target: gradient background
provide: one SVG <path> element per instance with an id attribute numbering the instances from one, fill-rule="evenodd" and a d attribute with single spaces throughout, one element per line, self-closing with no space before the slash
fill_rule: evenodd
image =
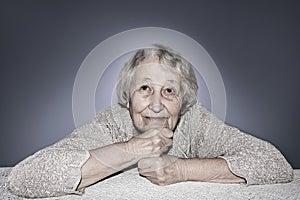
<path id="1" fill-rule="evenodd" d="M 0 115 L 1 119 L 0 166 L 12 166 L 34 152 L 55 142 L 70 133 L 75 127 L 72 115 L 72 90 L 76 74 L 82 61 L 93 48 L 102 41 L 115 34 L 132 28 L 152 26 L 168 28 L 179 31 L 198 41 L 212 57 L 219 69 L 224 81 L 228 101 L 226 122 L 274 144 L 283 153 L 294 168 L 300 168 L 299 144 L 300 138 L 299 130 L 300 108 L 300 66 L 299 62 L 300 42 L 300 1 L 253 0 L 237 1 L 166 1 L 120 1 L 116 0 L 102 1 L 30 1 L 25 1 L 0 1 L 0 31 L 1 84 Z"/>

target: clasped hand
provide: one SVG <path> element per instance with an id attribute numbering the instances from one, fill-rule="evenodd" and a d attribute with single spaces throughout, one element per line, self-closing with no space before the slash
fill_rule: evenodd
<path id="1" fill-rule="evenodd" d="M 145 177 L 153 183 L 162 186 L 171 184 L 184 181 L 187 181 L 187 176 L 185 172 L 185 161 L 181 159 L 174 156 L 168 155 L 163 155 L 159 157 L 147 158 L 142 159 L 138 162 L 138 166 L 139 172 L 140 174 Z"/>
<path id="2" fill-rule="evenodd" d="M 140 157 L 138 164 L 139 173 L 153 183 L 159 185 L 167 185 L 187 180 L 184 167 L 185 167 L 185 161 L 174 156 L 166 155 L 164 154 L 172 144 L 173 132 L 165 127 L 161 129 L 153 129 L 149 130 L 142 134 L 136 136 L 129 141 L 132 144 L 130 148 L 132 153 L 133 152 L 141 156 Z"/>
<path id="3" fill-rule="evenodd" d="M 136 155 L 139 159 L 138 160 L 149 157 L 157 157 L 168 150 L 168 148 L 172 145 L 172 141 L 173 133 L 172 131 L 166 128 L 159 128 L 155 129 L 151 129 L 141 134 L 137 135 L 130 139 L 127 143 L 127 151 L 132 153 Z"/>

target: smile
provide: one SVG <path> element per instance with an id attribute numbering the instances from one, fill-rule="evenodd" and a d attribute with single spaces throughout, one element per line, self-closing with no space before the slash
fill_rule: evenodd
<path id="1" fill-rule="evenodd" d="M 155 127 L 166 127 L 168 123 L 168 118 L 166 117 L 150 117 L 146 116 L 146 118 L 144 115 L 143 120 L 146 125 L 149 125 Z"/>
<path id="2" fill-rule="evenodd" d="M 153 117 L 147 116 L 143 116 L 143 118 L 145 118 L 149 120 L 162 121 L 164 121 L 168 119 L 168 117 Z"/>

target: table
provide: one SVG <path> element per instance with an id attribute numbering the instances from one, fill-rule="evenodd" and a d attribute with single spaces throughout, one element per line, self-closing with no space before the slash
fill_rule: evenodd
<path id="1" fill-rule="evenodd" d="M 207 199 L 228 199 L 232 200 L 237 199 L 287 199 L 291 200 L 300 199 L 300 169 L 294 170 L 294 179 L 292 182 L 283 184 L 259 185 L 248 186 L 241 184 L 226 184 L 214 183 L 192 182 L 184 182 L 166 186 L 158 186 L 153 184 L 143 177 L 139 176 L 137 169 L 134 168 L 104 180 L 87 188 L 82 196 L 74 195 L 68 195 L 59 197 L 43 198 L 43 200 L 74 200 L 81 199 L 85 200 L 106 199 L 136 199 L 140 200 L 155 199 L 168 199 L 177 200 L 198 199 L 204 200 Z M 9 192 L 6 187 L 7 176 L 8 176 L 12 168 L 0 168 L 0 199 L 13 200 L 26 199 L 14 195 Z"/>

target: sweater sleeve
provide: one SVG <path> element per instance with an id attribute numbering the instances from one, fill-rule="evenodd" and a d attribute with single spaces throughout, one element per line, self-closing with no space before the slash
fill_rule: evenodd
<path id="1" fill-rule="evenodd" d="M 13 168 L 8 178 L 8 187 L 10 191 L 19 196 L 28 197 L 43 197 L 58 196 L 68 194 L 82 194 L 84 190 L 78 191 L 76 189 L 81 179 L 81 168 L 89 157 L 89 150 L 110 144 L 112 140 L 110 133 L 109 127 L 101 122 L 106 121 L 101 119 L 104 117 L 98 115 L 90 122 L 73 131 L 70 135 L 53 145 L 39 151 L 23 160 Z"/>
<path id="2" fill-rule="evenodd" d="M 225 159 L 231 172 L 236 175 L 245 179 L 248 185 L 257 184 L 267 184 L 288 182 L 293 180 L 293 169 L 278 149 L 268 142 L 257 138 L 251 135 L 245 133 L 234 127 L 232 127 L 224 123 L 211 113 L 199 105 L 196 105 L 193 111 L 193 116 L 201 116 L 194 119 L 199 122 L 194 124 L 197 129 L 203 129 L 197 126 L 205 127 L 203 131 L 203 140 L 205 144 L 204 146 L 206 157 L 217 158 L 221 158 Z"/>

